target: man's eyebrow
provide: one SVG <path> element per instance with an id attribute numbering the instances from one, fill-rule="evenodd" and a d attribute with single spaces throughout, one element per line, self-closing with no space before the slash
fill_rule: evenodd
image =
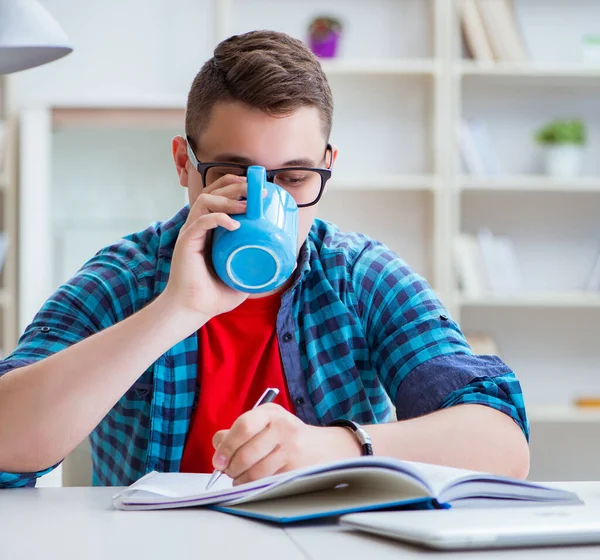
<path id="1" fill-rule="evenodd" d="M 307 167 L 311 168 L 315 167 L 315 162 L 309 158 L 299 158 L 297 159 L 288 161 L 283 164 L 282 167 Z"/>
<path id="2" fill-rule="evenodd" d="M 232 163 L 244 165 L 253 165 L 254 161 L 249 158 L 233 153 L 223 153 L 215 156 L 213 161 L 217 162 L 228 163 Z"/>
<path id="3" fill-rule="evenodd" d="M 215 156 L 213 161 L 218 162 L 239 164 L 242 165 L 252 165 L 256 162 L 249 158 L 235 153 L 223 153 Z M 279 168 L 292 167 L 315 167 L 315 161 L 309 158 L 300 158 L 288 161 L 282 164 Z"/>

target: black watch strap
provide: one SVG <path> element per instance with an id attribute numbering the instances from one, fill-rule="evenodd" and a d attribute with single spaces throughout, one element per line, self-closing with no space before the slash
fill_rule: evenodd
<path id="1" fill-rule="evenodd" d="M 362 456 L 368 456 L 373 455 L 372 442 L 370 437 L 366 431 L 358 424 L 350 420 L 342 419 L 328 424 L 329 427 L 344 427 L 349 429 L 354 432 L 362 447 Z"/>

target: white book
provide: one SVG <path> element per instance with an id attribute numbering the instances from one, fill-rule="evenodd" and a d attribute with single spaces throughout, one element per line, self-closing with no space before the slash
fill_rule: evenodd
<path id="1" fill-rule="evenodd" d="M 8 128 L 6 121 L 0 121 L 0 178 L 2 178 L 4 173 L 4 169 L 6 161 L 7 141 Z"/>
<path id="2" fill-rule="evenodd" d="M 500 236 L 495 238 L 497 257 L 500 263 L 503 273 L 504 293 L 515 295 L 523 293 L 524 289 L 524 283 L 513 240 L 506 236 Z"/>
<path id="3" fill-rule="evenodd" d="M 503 173 L 497 151 L 492 142 L 490 134 L 486 124 L 482 119 L 468 119 L 466 121 L 473 142 L 481 159 L 485 175 L 488 177 L 497 177 Z"/>
<path id="4" fill-rule="evenodd" d="M 478 240 L 487 277 L 492 293 L 495 295 L 520 294 L 524 289 L 524 285 L 514 246 L 509 238 L 505 237 L 496 238 L 488 229 L 484 228 L 477 233 Z"/>
<path id="5" fill-rule="evenodd" d="M 0 232 L 0 272 L 2 271 L 5 262 L 9 244 L 9 239 L 5 232 Z"/>
<path id="6" fill-rule="evenodd" d="M 470 175 L 481 177 L 487 177 L 488 173 L 481 154 L 471 131 L 469 122 L 464 118 L 460 124 L 457 132 L 458 136 L 458 141 L 460 153 L 466 170 Z"/>
<path id="7" fill-rule="evenodd" d="M 527 59 L 522 39 L 517 26 L 515 12 L 508 0 L 479 0 L 478 5 L 480 12 L 483 21 L 496 59 L 502 61 L 523 61 Z"/>
<path id="8" fill-rule="evenodd" d="M 499 6 L 497 9 L 500 20 L 500 24 L 506 37 L 505 41 L 512 61 L 522 62 L 528 60 L 529 56 L 527 51 L 514 4 L 514 0 L 496 0 Z"/>
<path id="9" fill-rule="evenodd" d="M 593 292 L 600 291 L 600 254 L 599 254 L 595 263 L 593 267 L 586 287 L 586 291 Z"/>
<path id="10" fill-rule="evenodd" d="M 113 503 L 116 508 L 124 510 L 147 510 L 202 506 L 238 515 L 283 523 L 340 515 L 353 512 L 387 508 L 418 508 L 481 507 L 553 504 L 569 505 L 582 503 L 576 494 L 526 481 L 484 473 L 434 465 L 403 461 L 385 457 L 369 456 L 308 467 L 234 487 L 224 483 L 214 491 L 205 489 L 209 474 L 151 472 L 114 496 Z"/>
<path id="11" fill-rule="evenodd" d="M 473 235 L 465 234 L 459 234 L 454 240 L 453 249 L 455 266 L 461 290 L 466 297 L 479 298 L 485 296 L 489 291 L 489 286 L 487 282 L 479 248 L 477 240 Z"/>
<path id="12" fill-rule="evenodd" d="M 494 60 L 493 52 L 489 42 L 481 15 L 477 6 L 476 0 L 458 0 L 457 8 L 466 44 L 474 59 L 480 61 L 486 61 L 490 62 Z"/>

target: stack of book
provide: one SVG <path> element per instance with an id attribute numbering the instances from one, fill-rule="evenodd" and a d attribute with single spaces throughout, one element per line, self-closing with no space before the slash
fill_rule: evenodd
<path id="1" fill-rule="evenodd" d="M 491 294 L 496 296 L 511 295 L 517 295 L 524 292 L 524 284 L 513 242 L 508 236 L 495 236 L 487 229 L 482 229 L 475 235 L 461 234 L 454 240 L 454 257 L 458 278 L 462 293 L 466 296 L 472 298 L 481 298 Z"/>
<path id="2" fill-rule="evenodd" d="M 527 60 L 528 56 L 517 20 L 512 0 L 458 0 L 457 6 L 466 47 L 471 57 L 476 60 L 486 62 L 500 61 L 519 62 Z"/>

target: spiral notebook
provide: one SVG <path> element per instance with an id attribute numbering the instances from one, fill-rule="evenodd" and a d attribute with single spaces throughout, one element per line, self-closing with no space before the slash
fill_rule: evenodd
<path id="1" fill-rule="evenodd" d="M 395 460 L 390 458 L 372 456 L 313 466 L 234 487 L 225 476 L 209 492 L 205 489 L 209 474 L 151 472 L 115 496 L 113 502 L 116 508 L 124 510 L 146 510 L 188 507 L 206 507 L 238 515 L 285 523 L 380 509 L 441 509 L 453 507 L 483 507 L 549 505 L 573 505 L 582 503 L 576 494 L 530 482 L 483 473 L 427 464 Z"/>

